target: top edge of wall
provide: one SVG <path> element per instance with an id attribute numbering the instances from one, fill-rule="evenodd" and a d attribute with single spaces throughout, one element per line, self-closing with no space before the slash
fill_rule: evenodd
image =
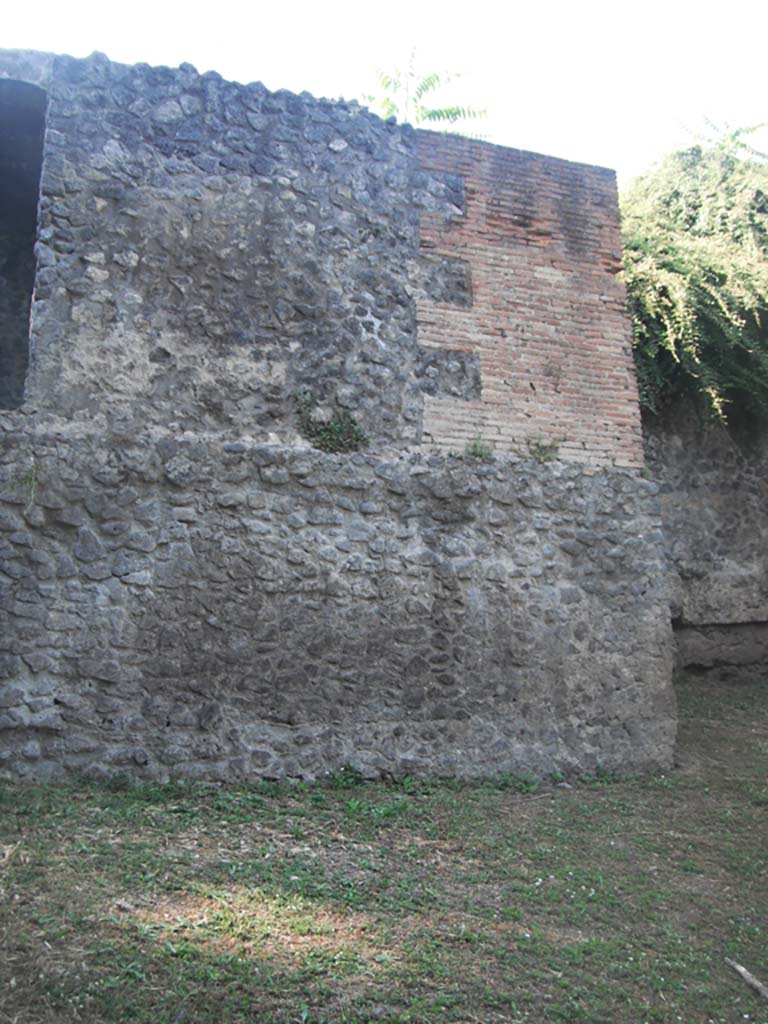
<path id="1" fill-rule="evenodd" d="M 130 64 L 112 60 L 102 52 L 95 51 L 83 59 L 69 55 L 28 49 L 0 49 L 0 78 L 8 78 L 30 83 L 47 90 L 51 81 L 55 62 L 61 59 L 124 67 L 139 67 L 193 73 L 202 78 L 215 79 L 244 88 L 255 86 L 266 88 L 259 80 L 247 83 L 226 79 L 216 71 L 200 72 L 191 64 L 185 62 L 174 68 L 168 65 Z M 358 110 L 378 119 L 387 121 L 406 135 L 411 135 L 435 145 L 442 141 L 443 145 L 460 146 L 470 152 L 486 152 L 501 151 L 569 166 L 585 168 L 615 180 L 615 169 L 528 150 L 448 132 L 440 132 L 415 127 L 406 122 L 400 122 L 393 119 L 383 119 L 356 100 L 332 99 L 325 97 L 315 97 L 307 91 L 298 94 L 286 89 L 266 90 L 272 93 L 310 97 L 318 102 L 331 104 L 341 109 Z"/>
<path id="2" fill-rule="evenodd" d="M 462 147 L 468 154 L 486 152 L 501 151 L 529 159 L 539 160 L 571 167 L 583 168 L 614 180 L 617 172 L 612 168 L 557 156 L 523 149 L 454 133 L 419 128 L 414 129 L 417 139 L 425 143 L 432 149 L 449 146 L 453 148 Z"/>
<path id="3" fill-rule="evenodd" d="M 200 71 L 188 61 L 174 66 L 141 62 L 129 63 L 113 60 L 101 51 L 95 51 L 85 57 L 77 57 L 67 54 L 21 49 L 0 49 L 0 78 L 12 78 L 45 86 L 51 80 L 54 64 L 58 61 L 72 61 L 77 63 L 126 68 L 193 74 L 202 79 L 214 80 L 243 89 L 258 87 L 273 95 L 294 96 L 332 105 L 341 109 L 359 110 L 381 120 L 378 116 L 356 100 L 334 99 L 326 97 L 317 97 L 307 91 L 296 93 L 288 89 L 271 90 L 258 80 L 245 83 L 235 79 L 227 79 L 215 70 Z M 44 76 L 45 82 L 39 80 Z"/>
<path id="4" fill-rule="evenodd" d="M 47 52 L 23 49 L 0 49 L 0 79 L 12 79 L 41 87 L 46 90 L 50 84 L 54 62 L 56 58 L 55 54 Z"/>

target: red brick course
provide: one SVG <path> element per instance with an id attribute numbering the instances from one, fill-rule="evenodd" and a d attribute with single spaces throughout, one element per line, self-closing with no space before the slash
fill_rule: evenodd
<path id="1" fill-rule="evenodd" d="M 452 136 L 420 131 L 416 134 L 419 163 L 426 169 L 460 175 L 465 182 L 466 216 L 449 219 L 429 213 L 421 217 L 421 251 L 462 258 L 471 265 L 472 303 L 468 308 L 418 301 L 418 340 L 422 346 L 475 352 L 481 364 L 482 389 L 480 401 L 426 397 L 424 442 L 461 450 L 477 436 L 492 444 L 497 453 L 532 450 L 586 463 L 639 467 L 643 465 L 640 418 L 624 287 L 616 275 L 620 268 L 621 246 L 615 176 L 611 171 Z"/>

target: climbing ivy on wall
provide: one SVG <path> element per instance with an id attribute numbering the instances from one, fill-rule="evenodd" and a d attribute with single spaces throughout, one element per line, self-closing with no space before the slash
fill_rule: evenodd
<path id="1" fill-rule="evenodd" d="M 669 156 L 659 167 L 636 181 L 621 197 L 624 251 L 624 276 L 627 286 L 641 403 L 648 411 L 657 412 L 672 400 L 687 395 L 713 417 L 731 425 L 743 417 L 768 420 L 768 160 L 748 146 L 748 131 L 733 131 L 707 145 L 697 145 Z"/>

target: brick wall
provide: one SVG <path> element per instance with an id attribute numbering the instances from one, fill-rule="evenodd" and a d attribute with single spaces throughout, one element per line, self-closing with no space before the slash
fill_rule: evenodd
<path id="1" fill-rule="evenodd" d="M 472 300 L 462 293 L 459 303 L 418 300 L 418 340 L 421 346 L 472 353 L 480 359 L 481 397 L 470 402 L 452 396 L 427 397 L 424 420 L 425 442 L 459 450 L 477 436 L 493 444 L 496 454 L 530 450 L 537 455 L 555 454 L 581 462 L 635 467 L 643 464 L 640 422 L 623 285 L 617 279 L 621 249 L 615 179 L 610 171 L 452 136 L 417 132 L 417 155 L 423 169 L 463 177 L 466 203 L 465 215 L 450 218 L 428 213 L 421 215 L 421 252 L 464 259 L 468 264 Z"/>

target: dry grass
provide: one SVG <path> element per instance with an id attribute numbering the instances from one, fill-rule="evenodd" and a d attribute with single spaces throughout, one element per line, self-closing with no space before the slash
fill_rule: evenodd
<path id="1" fill-rule="evenodd" d="M 768 1022 L 767 1006 L 724 962 L 729 956 L 768 981 L 765 871 L 768 860 L 768 689 L 760 682 L 727 685 L 704 677 L 680 682 L 679 768 L 665 777 L 585 780 L 574 786 L 535 787 L 527 780 L 502 778 L 475 785 L 437 784 L 360 785 L 349 774 L 324 787 L 5 787 L 0 792 L 0 1022 L 24 1024 L 125 1021 L 165 1024 L 372 1022 L 602 1022 L 606 1024 Z"/>

